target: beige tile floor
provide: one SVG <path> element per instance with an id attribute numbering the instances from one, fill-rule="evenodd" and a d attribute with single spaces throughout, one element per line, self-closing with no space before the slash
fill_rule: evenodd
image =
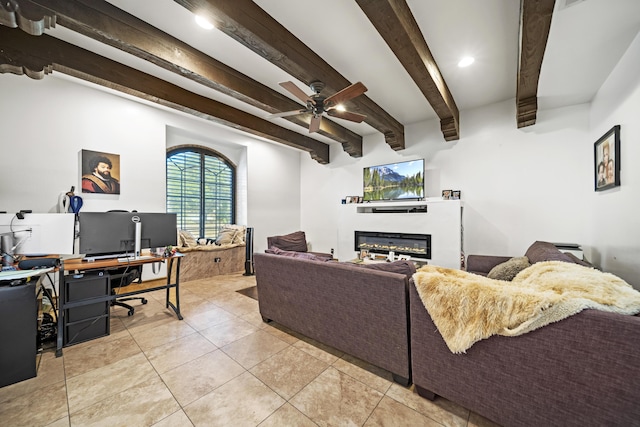
<path id="1" fill-rule="evenodd" d="M 46 349 L 38 359 L 38 377 L 0 389 L 0 424 L 4 426 L 172 426 L 444 426 L 496 426 L 487 420 L 449 401 L 439 398 L 432 402 L 417 396 L 412 387 L 406 388 L 392 382 L 390 374 L 276 325 L 262 323 L 256 301 L 234 291 L 255 285 L 255 278 L 238 274 L 183 283 L 181 287 L 181 304 L 184 320 L 180 321 L 164 305 L 162 292 L 149 293 L 149 304 L 141 305 L 137 302 L 134 316 L 128 317 L 124 309 L 112 308 L 110 336 L 65 348 L 63 356 L 56 359 L 53 349 Z"/>

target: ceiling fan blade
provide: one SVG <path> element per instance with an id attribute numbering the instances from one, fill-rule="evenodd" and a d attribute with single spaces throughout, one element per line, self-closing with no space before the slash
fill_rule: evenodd
<path id="1" fill-rule="evenodd" d="M 345 111 L 341 111 L 336 109 L 331 109 L 326 111 L 328 115 L 339 118 L 355 122 L 360 123 L 366 119 L 366 115 L 362 115 L 362 114 Z"/>
<path id="2" fill-rule="evenodd" d="M 298 110 L 290 111 L 286 112 L 276 113 L 266 116 L 267 119 L 275 118 L 292 116 L 295 115 L 305 113 L 308 111 L 304 109 L 300 109 L 302 110 Z"/>
<path id="3" fill-rule="evenodd" d="M 311 119 L 310 125 L 309 128 L 309 133 L 313 133 L 318 131 L 320 129 L 320 125 L 322 117 L 321 115 L 313 115 Z"/>
<path id="4" fill-rule="evenodd" d="M 364 84 L 360 82 L 357 82 L 347 87 L 331 96 L 327 97 L 324 102 L 326 106 L 332 107 L 342 103 L 356 97 L 361 95 L 368 90 Z"/>
<path id="5" fill-rule="evenodd" d="M 310 102 L 315 105 L 315 101 L 308 95 L 298 87 L 291 81 L 283 82 L 279 83 L 281 87 L 282 87 L 288 91 L 299 99 L 304 103 Z"/>

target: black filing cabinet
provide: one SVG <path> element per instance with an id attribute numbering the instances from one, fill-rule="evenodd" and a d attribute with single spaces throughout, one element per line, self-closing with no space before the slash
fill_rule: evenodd
<path id="1" fill-rule="evenodd" d="M 109 314 L 110 278 L 107 272 L 93 272 L 88 273 L 65 276 L 65 292 L 64 296 L 65 302 L 64 317 L 64 337 L 63 342 L 64 346 L 75 344 L 96 338 L 109 335 Z"/>
<path id="2" fill-rule="evenodd" d="M 36 376 L 37 330 L 37 301 L 35 291 L 35 280 L 31 280 L 28 284 L 24 282 L 15 286 L 0 286 L 0 388 Z"/>

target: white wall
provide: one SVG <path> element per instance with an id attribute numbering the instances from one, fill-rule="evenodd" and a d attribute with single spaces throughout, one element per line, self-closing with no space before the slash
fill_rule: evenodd
<path id="1" fill-rule="evenodd" d="M 256 228 L 256 250 L 266 249 L 266 236 L 300 228 L 300 194 L 299 179 L 300 157 L 309 155 L 280 145 L 269 143 L 208 121 L 124 96 L 112 94 L 94 86 L 56 73 L 41 80 L 9 74 L 0 74 L 0 205 L 0 211 L 15 212 L 21 209 L 32 209 L 34 213 L 55 212 L 59 193 L 68 191 L 72 185 L 80 189 L 79 152 L 84 149 L 120 154 L 122 187 L 120 195 L 79 194 L 84 200 L 82 211 L 102 211 L 118 209 L 158 212 L 165 211 L 166 172 L 165 159 L 168 144 L 194 143 L 211 147 L 224 154 L 238 166 L 239 203 L 237 208 L 238 222 Z"/>
<path id="2" fill-rule="evenodd" d="M 327 174 L 326 167 L 303 161 L 303 194 L 313 193 L 311 189 L 319 182 L 333 190 L 331 199 L 323 199 L 329 205 L 322 210 L 322 204 L 303 205 L 303 222 L 311 240 L 325 247 L 335 245 L 324 231 L 331 220 L 335 207 L 345 195 L 362 195 L 362 171 L 364 167 L 384 163 L 419 158 L 426 158 L 426 197 L 438 197 L 443 189 L 461 190 L 464 209 L 465 253 L 502 254 L 522 254 L 535 239 L 544 240 L 586 243 L 589 231 L 583 213 L 592 187 L 591 170 L 591 143 L 587 130 L 587 107 L 583 106 L 555 112 L 547 128 L 537 133 L 516 129 L 513 101 L 509 101 L 461 114 L 462 137 L 459 141 L 451 143 L 444 142 L 436 122 L 414 124 L 406 127 L 407 148 L 401 153 L 392 151 L 378 135 L 365 137 L 364 157 L 344 164 L 339 173 Z M 553 124 L 570 125 L 556 130 Z M 322 224 L 322 229 L 315 229 L 313 224 Z"/>
<path id="3" fill-rule="evenodd" d="M 621 145 L 620 172 L 621 186 L 611 190 L 595 193 L 591 197 L 593 216 L 592 228 L 593 234 L 594 261 L 605 270 L 617 274 L 640 289 L 640 218 L 638 214 L 640 207 L 640 168 L 637 164 L 640 160 L 640 123 L 639 119 L 640 105 L 640 35 L 637 35 L 625 55 L 601 88 L 594 99 L 590 117 L 592 125 L 590 139 L 594 142 L 615 125 L 621 125 L 620 135 Z"/>
<path id="4" fill-rule="evenodd" d="M 461 112 L 461 139 L 450 144 L 443 140 L 436 120 L 406 126 L 406 150 L 393 152 L 378 133 L 364 138 L 364 157 L 353 159 L 332 149 L 332 165 L 323 166 L 302 158 L 302 225 L 315 248 L 320 251 L 336 246 L 337 238 L 334 232 L 339 217 L 336 210 L 345 195 L 362 195 L 362 169 L 367 166 L 417 158 L 426 158 L 426 197 L 438 196 L 443 189 L 461 190 L 464 207 L 464 249 L 466 254 L 522 255 L 534 240 L 582 244 L 586 258 L 599 267 L 618 275 L 640 289 L 640 222 L 638 218 L 640 170 L 633 165 L 640 157 L 640 124 L 637 119 L 640 108 L 640 45 L 637 38 L 593 103 L 539 112 L 536 126 L 520 129 L 516 128 L 514 99 L 475 110 Z M 622 187 L 605 192 L 594 193 L 593 143 L 616 123 L 622 125 Z M 327 191 L 318 197 L 317 188 Z"/>
<path id="5" fill-rule="evenodd" d="M 164 193 L 165 179 L 164 164 L 164 127 L 156 125 L 160 111 L 156 112 L 141 104 L 132 103 L 117 97 L 63 80 L 48 77 L 41 81 L 35 81 L 24 76 L 0 75 L 0 91 L 3 95 L 0 104 L 0 118 L 2 133 L 2 157 L 0 165 L 0 193 L 2 197 L 0 209 L 12 212 L 21 209 L 31 209 L 35 212 L 55 212 L 59 192 L 67 192 L 73 185 L 78 191 L 80 187 L 79 153 L 84 149 L 120 154 L 122 188 L 120 195 L 82 194 L 85 211 L 105 211 L 109 209 L 136 209 L 140 211 L 165 211 Z M 153 194 L 153 197 L 140 197 L 144 194 Z M 142 188 L 135 183 L 145 183 Z"/>

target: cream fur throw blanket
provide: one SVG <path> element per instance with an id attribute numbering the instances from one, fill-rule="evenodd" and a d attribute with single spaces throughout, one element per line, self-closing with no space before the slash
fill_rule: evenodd
<path id="1" fill-rule="evenodd" d="M 539 262 L 520 272 L 511 282 L 495 280 L 463 271 L 427 265 L 416 272 L 413 277 L 423 303 L 452 353 L 464 353 L 476 342 L 494 335 L 515 336 L 529 332 L 551 323 L 564 319 L 585 309 L 595 309 L 623 314 L 632 315 L 640 312 L 640 293 L 623 280 L 611 274 L 575 264 L 557 261 Z"/>

